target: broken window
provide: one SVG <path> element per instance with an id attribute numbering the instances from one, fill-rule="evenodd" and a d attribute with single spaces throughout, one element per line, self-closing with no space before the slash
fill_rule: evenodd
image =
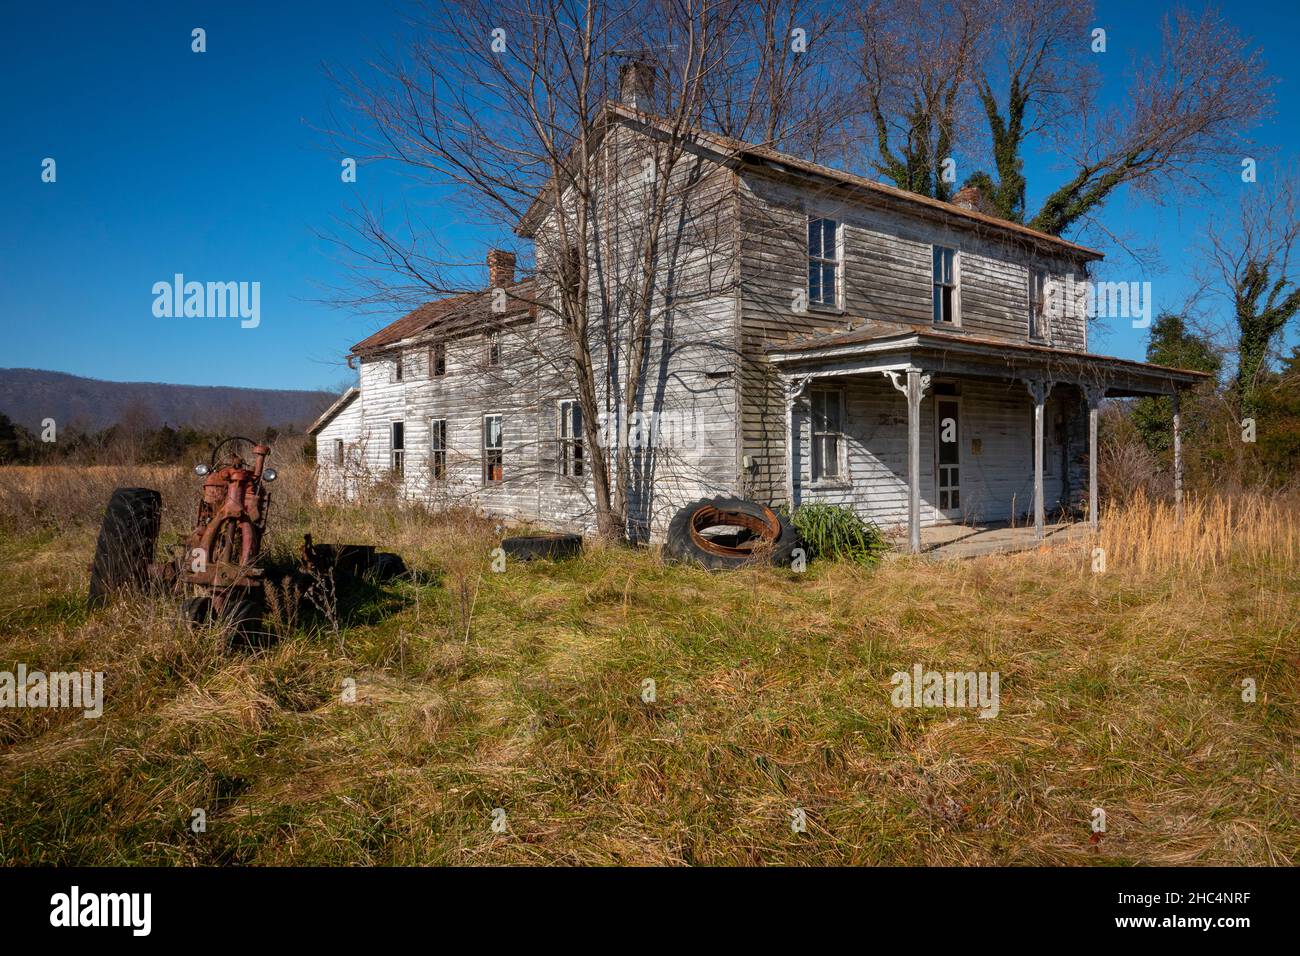
<path id="1" fill-rule="evenodd" d="M 566 400 L 559 403 L 559 473 L 564 476 L 582 476 L 584 472 L 584 455 L 581 408 L 577 400 Z"/>
<path id="2" fill-rule="evenodd" d="M 429 348 L 429 371 L 430 377 L 440 377 L 446 375 L 446 347 L 444 342 L 436 342 Z"/>
<path id="3" fill-rule="evenodd" d="M 335 456 L 335 464 L 338 466 L 343 466 L 345 458 L 344 443 L 342 439 L 336 439 L 334 448 Z"/>
<path id="4" fill-rule="evenodd" d="M 486 334 L 487 360 L 488 366 L 493 367 L 500 366 L 502 358 L 501 345 L 501 334 L 498 330 Z"/>
<path id="5" fill-rule="evenodd" d="M 391 422 L 391 467 L 393 472 L 398 475 L 402 475 L 404 468 L 404 423 L 400 421 Z"/>
<path id="6" fill-rule="evenodd" d="M 394 381 L 399 382 L 403 381 L 403 358 L 402 354 L 399 350 L 395 355 L 394 360 Z"/>
<path id="7" fill-rule="evenodd" d="M 485 483 L 498 483 L 503 481 L 503 427 L 501 415 L 486 415 L 483 419 L 483 479 Z"/>

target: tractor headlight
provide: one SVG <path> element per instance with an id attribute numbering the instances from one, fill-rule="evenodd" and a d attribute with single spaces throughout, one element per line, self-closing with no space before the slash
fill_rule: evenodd
<path id="1" fill-rule="evenodd" d="M 268 482 L 273 482 L 277 477 L 277 471 L 273 468 L 266 468 L 262 474 L 262 480 Z"/>
<path id="2" fill-rule="evenodd" d="M 209 468 L 206 464 L 200 463 L 194 467 L 194 472 L 197 476 L 202 477 L 206 476 L 209 472 Z"/>

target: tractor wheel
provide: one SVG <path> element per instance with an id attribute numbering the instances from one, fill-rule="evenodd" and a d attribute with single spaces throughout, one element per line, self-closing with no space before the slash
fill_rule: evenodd
<path id="1" fill-rule="evenodd" d="M 209 623 L 211 615 L 211 598 L 204 596 L 187 598 L 182 604 L 181 609 L 182 619 L 191 626 L 200 627 Z"/>
<path id="2" fill-rule="evenodd" d="M 263 627 L 263 604 L 258 600 L 249 597 L 229 600 L 220 612 L 220 621 L 229 631 L 231 645 L 258 646 L 265 644 L 269 638 Z"/>
<path id="3" fill-rule="evenodd" d="M 90 575 L 88 606 L 93 609 L 104 606 L 112 594 L 124 590 L 144 590 L 148 582 L 148 564 L 153 558 L 161 517 L 161 496 L 159 492 L 144 488 L 117 488 L 112 494 L 102 522 Z"/>
<path id="4" fill-rule="evenodd" d="M 793 552 L 800 542 L 799 534 L 788 521 L 769 508 L 754 501 L 719 497 L 699 500 L 681 509 L 671 521 L 664 549 L 668 556 L 681 561 L 694 562 L 712 570 L 736 569 L 759 561 L 775 565 L 790 565 Z"/>

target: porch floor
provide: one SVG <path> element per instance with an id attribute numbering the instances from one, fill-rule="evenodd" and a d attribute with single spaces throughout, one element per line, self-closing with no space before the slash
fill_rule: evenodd
<path id="1" fill-rule="evenodd" d="M 921 528 L 921 543 L 922 555 L 937 560 L 969 558 L 992 554 L 1033 550 L 1041 544 L 1035 540 L 1033 523 L 1012 527 L 1006 522 L 990 522 L 977 525 L 942 525 Z M 1043 546 L 1087 539 L 1089 531 L 1088 522 L 1058 522 L 1045 524 Z M 890 540 L 896 547 L 895 555 L 906 554 L 906 531 L 900 536 L 891 536 Z"/>

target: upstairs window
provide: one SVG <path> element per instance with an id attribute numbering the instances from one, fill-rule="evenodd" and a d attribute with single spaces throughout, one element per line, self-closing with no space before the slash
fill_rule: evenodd
<path id="1" fill-rule="evenodd" d="M 446 479 L 446 455 L 447 451 L 446 432 L 446 419 L 432 419 L 430 423 L 430 467 L 434 480 L 440 481 Z"/>
<path id="2" fill-rule="evenodd" d="M 835 308 L 839 306 L 842 281 L 842 267 L 840 242 L 841 224 L 835 220 L 820 218 L 810 219 L 808 225 L 808 298 L 810 305 Z"/>
<path id="3" fill-rule="evenodd" d="M 483 419 L 483 483 L 498 483 L 503 481 L 503 434 L 502 415 L 486 415 Z"/>
<path id="4" fill-rule="evenodd" d="M 486 334 L 486 358 L 488 367 L 496 367 L 501 365 L 501 334 L 498 330 Z"/>
<path id="5" fill-rule="evenodd" d="M 958 325 L 957 300 L 957 267 L 955 250 L 945 247 L 933 246 L 933 320 L 935 324 Z"/>
<path id="6" fill-rule="evenodd" d="M 429 371 L 430 377 L 441 377 L 446 375 L 446 346 L 444 342 L 436 342 L 429 348 Z"/>
<path id="7" fill-rule="evenodd" d="M 335 459 L 335 464 L 338 466 L 343 466 L 345 458 L 344 443 L 342 439 L 336 439 L 334 447 Z"/>
<path id="8" fill-rule="evenodd" d="M 404 473 L 404 423 L 400 421 L 391 422 L 391 466 L 393 473 L 400 475 Z"/>
<path id="9" fill-rule="evenodd" d="M 1046 273 L 1039 270 L 1030 270 L 1029 277 L 1028 297 L 1029 303 L 1028 326 L 1028 337 L 1032 340 L 1043 340 L 1047 338 L 1046 306 L 1045 307 L 1047 278 Z"/>
<path id="10" fill-rule="evenodd" d="M 842 455 L 843 450 L 842 419 L 843 390 L 822 388 L 811 391 L 812 478 L 813 482 L 838 480 L 843 476 Z"/>
<path id="11" fill-rule="evenodd" d="M 584 475 L 584 454 L 581 407 L 577 400 L 566 400 L 559 403 L 559 421 L 558 426 L 559 448 L 559 474 L 576 477 Z"/>
<path id="12" fill-rule="evenodd" d="M 394 381 L 399 382 L 403 381 L 404 370 L 403 367 L 403 356 L 400 351 L 395 354 L 394 363 Z"/>

